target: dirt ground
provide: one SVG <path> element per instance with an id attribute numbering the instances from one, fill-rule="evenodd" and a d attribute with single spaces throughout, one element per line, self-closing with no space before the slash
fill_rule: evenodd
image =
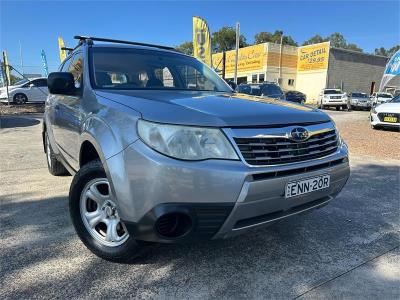
<path id="1" fill-rule="evenodd" d="M 381 159 L 393 159 L 400 160 L 400 134 L 399 130 L 391 129 L 383 129 L 375 130 L 370 127 L 369 118 L 369 112 L 363 111 L 353 111 L 349 112 L 343 111 L 326 111 L 335 121 L 342 137 L 348 145 L 350 150 L 350 155 L 365 155 L 377 157 Z"/>
<path id="2" fill-rule="evenodd" d="M 44 111 L 44 103 L 36 103 L 21 105 L 17 105 L 0 103 L 0 115 L 15 115 L 31 113 L 43 113 Z"/>

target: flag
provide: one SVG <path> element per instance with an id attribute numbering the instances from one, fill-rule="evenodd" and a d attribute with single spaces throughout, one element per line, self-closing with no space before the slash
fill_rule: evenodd
<path id="1" fill-rule="evenodd" d="M 199 17 L 193 17 L 193 47 L 194 57 L 199 59 L 212 68 L 211 49 L 211 37 L 209 29 L 206 21 Z"/>
<path id="2" fill-rule="evenodd" d="M 61 48 L 65 47 L 64 40 L 60 37 L 58 37 L 59 53 L 61 63 L 62 62 L 66 59 L 67 55 L 66 50 L 61 50 Z"/>
<path id="3" fill-rule="evenodd" d="M 41 56 L 44 69 L 44 73 L 47 78 L 48 75 L 48 68 L 46 56 L 45 52 L 42 48 L 41 52 Z"/>
<path id="4" fill-rule="evenodd" d="M 8 62 L 7 54 L 6 51 L 3 51 L 3 62 L 5 70 L 6 79 L 7 81 L 7 85 L 10 85 L 11 81 L 10 74 L 10 70 Z"/>
<path id="5" fill-rule="evenodd" d="M 400 50 L 398 50 L 391 58 L 387 64 L 382 78 L 379 90 L 382 91 L 392 78 L 396 77 L 396 76 L 400 75 Z"/>

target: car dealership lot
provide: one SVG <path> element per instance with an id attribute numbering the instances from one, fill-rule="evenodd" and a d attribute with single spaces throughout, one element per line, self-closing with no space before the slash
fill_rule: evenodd
<path id="1" fill-rule="evenodd" d="M 345 112 L 327 111 L 336 121 L 350 147 L 352 172 L 349 182 L 339 197 L 326 207 L 306 215 L 293 217 L 267 228 L 256 230 L 249 234 L 226 240 L 205 242 L 189 245 L 151 245 L 149 254 L 130 265 L 115 264 L 103 261 L 90 253 L 77 238 L 69 218 L 67 196 L 72 177 L 53 177 L 48 173 L 41 143 L 40 115 L 17 117 L 1 117 L 0 130 L 0 187 L 1 207 L 0 212 L 1 298 L 103 297 L 174 298 L 296 298 L 304 299 L 321 297 L 370 298 L 396 299 L 400 294 L 399 243 L 400 149 L 400 134 L 392 131 L 374 131 L 369 127 L 368 112 Z"/>

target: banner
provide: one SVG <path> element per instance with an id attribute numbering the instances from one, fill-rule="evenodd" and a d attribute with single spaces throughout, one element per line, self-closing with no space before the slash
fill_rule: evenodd
<path id="1" fill-rule="evenodd" d="M 45 52 L 42 48 L 41 53 L 41 57 L 44 69 L 44 72 L 46 78 L 48 75 L 48 68 L 46 56 Z"/>
<path id="2" fill-rule="evenodd" d="M 211 49 L 211 37 L 209 29 L 206 21 L 199 17 L 193 17 L 193 49 L 194 57 L 200 60 L 212 68 Z"/>
<path id="3" fill-rule="evenodd" d="M 322 43 L 316 44 L 299 47 L 298 52 L 297 71 L 311 71 L 316 70 L 327 69 L 328 67 L 329 56 L 330 42 L 326 42 Z"/>
<path id="4" fill-rule="evenodd" d="M 67 55 L 66 50 L 61 50 L 61 48 L 65 47 L 64 40 L 60 37 L 58 37 L 59 53 L 61 63 L 62 62 L 66 59 Z"/>
<path id="5" fill-rule="evenodd" d="M 8 62 L 7 54 L 6 51 L 3 51 L 3 62 L 5 70 L 6 79 L 7 81 L 7 85 L 10 85 L 11 84 L 10 75 L 10 70 Z"/>
<path id="6" fill-rule="evenodd" d="M 257 44 L 257 45 L 245 47 L 239 49 L 238 68 L 238 72 L 255 71 L 263 69 L 265 65 L 267 54 L 265 48 L 265 44 Z M 234 73 L 235 67 L 235 59 L 236 55 L 235 50 L 231 50 L 226 52 L 225 66 L 225 73 Z M 212 55 L 213 67 L 218 67 L 219 71 L 222 67 L 222 62 L 221 64 L 222 57 L 222 53 L 217 53 Z"/>
<path id="7" fill-rule="evenodd" d="M 389 81 L 396 76 L 400 75 L 400 50 L 398 50 L 391 58 L 387 64 L 382 78 L 380 86 L 379 91 L 382 91 Z"/>

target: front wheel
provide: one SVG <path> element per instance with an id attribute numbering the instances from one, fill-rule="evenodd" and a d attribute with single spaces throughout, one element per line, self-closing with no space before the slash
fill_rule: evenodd
<path id="1" fill-rule="evenodd" d="M 87 248 L 95 254 L 103 259 L 115 262 L 130 262 L 140 254 L 143 248 L 128 232 L 124 224 L 121 220 L 119 214 L 114 198 L 111 193 L 110 184 L 100 161 L 96 160 L 83 166 L 75 175 L 71 185 L 69 196 L 69 202 L 70 214 L 73 224 L 78 235 Z"/>
<path id="2" fill-rule="evenodd" d="M 19 93 L 15 94 L 13 98 L 13 102 L 19 105 L 24 104 L 28 101 L 28 99 L 26 95 L 22 93 Z"/>
<path id="3" fill-rule="evenodd" d="M 336 107 L 336 111 L 340 111 L 340 108 L 342 107 L 338 106 Z"/>

